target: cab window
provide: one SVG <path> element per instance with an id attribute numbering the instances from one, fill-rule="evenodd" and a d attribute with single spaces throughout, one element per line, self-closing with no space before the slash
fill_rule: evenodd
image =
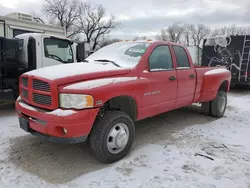
<path id="1" fill-rule="evenodd" d="M 172 70 L 173 68 L 173 64 L 171 55 L 169 47 L 166 45 L 161 45 L 163 46 L 159 46 L 154 49 L 149 58 L 149 63 L 150 71 L 157 71 Z"/>
<path id="2" fill-rule="evenodd" d="M 65 63 L 72 63 L 73 61 L 73 54 L 71 46 L 69 41 L 67 40 L 58 39 L 54 38 L 45 38 L 44 41 L 44 51 L 45 57 L 49 58 Z"/>
<path id="3" fill-rule="evenodd" d="M 180 69 L 185 68 L 183 69 L 187 68 L 190 68 L 190 66 L 189 62 L 188 57 L 183 47 L 177 46 L 173 46 L 173 49 L 176 57 L 177 63 L 177 69 L 180 68 Z"/>

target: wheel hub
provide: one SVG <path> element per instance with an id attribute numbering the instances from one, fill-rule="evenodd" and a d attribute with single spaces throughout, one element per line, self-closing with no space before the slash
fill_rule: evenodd
<path id="1" fill-rule="evenodd" d="M 121 123 L 117 124 L 110 130 L 110 131 L 108 135 L 107 142 L 107 147 L 110 153 L 116 154 L 122 151 L 126 146 L 128 142 L 129 138 L 129 132 L 128 128 L 125 124 Z"/>
<path id="2" fill-rule="evenodd" d="M 124 130 L 121 130 L 117 135 L 115 138 L 115 141 L 116 145 L 118 148 L 125 147 L 128 141 L 128 136 Z"/>

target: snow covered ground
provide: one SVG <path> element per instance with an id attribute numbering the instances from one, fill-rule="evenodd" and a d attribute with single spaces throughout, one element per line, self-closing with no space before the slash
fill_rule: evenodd
<path id="1" fill-rule="evenodd" d="M 207 188 L 250 188 L 250 92 L 238 90 L 230 92 L 229 97 L 228 108 L 224 117 L 220 119 L 216 119 L 202 115 L 197 106 L 190 107 L 181 109 L 145 120 L 136 123 L 136 139 L 132 151 L 128 157 L 112 165 L 102 165 L 89 154 L 88 147 L 81 145 L 61 145 L 43 141 L 22 131 L 18 126 L 17 119 L 14 111 L 12 107 L 0 109 L 0 187 L 82 187 L 105 187 L 109 188 L 114 187 L 146 187 L 150 188 L 161 187 L 196 188 L 194 187 Z"/>

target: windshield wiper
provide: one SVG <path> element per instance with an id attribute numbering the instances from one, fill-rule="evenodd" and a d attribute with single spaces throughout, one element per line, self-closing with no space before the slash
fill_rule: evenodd
<path id="1" fill-rule="evenodd" d="M 106 62 L 107 62 L 111 63 L 116 66 L 118 67 L 122 67 L 113 61 L 106 59 L 98 59 L 93 61 Z"/>

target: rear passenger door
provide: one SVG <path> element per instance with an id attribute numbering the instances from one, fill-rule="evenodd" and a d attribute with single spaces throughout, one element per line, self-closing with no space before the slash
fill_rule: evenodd
<path id="1" fill-rule="evenodd" d="M 187 53 L 183 47 L 179 46 L 173 46 L 174 53 L 175 53 L 177 68 L 177 83 L 178 87 L 177 92 L 176 108 L 184 106 L 189 105 L 192 103 L 194 96 L 196 85 L 196 73 L 194 69 L 189 60 Z"/>

